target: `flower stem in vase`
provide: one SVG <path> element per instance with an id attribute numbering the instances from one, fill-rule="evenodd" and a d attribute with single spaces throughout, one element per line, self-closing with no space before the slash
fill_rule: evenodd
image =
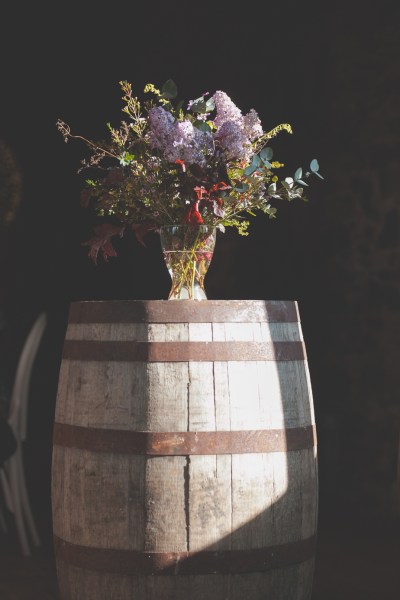
<path id="1" fill-rule="evenodd" d="M 168 299 L 190 299 L 203 300 L 207 298 L 204 288 L 204 279 L 212 259 L 216 238 L 216 228 L 203 225 L 173 225 L 161 227 L 161 242 L 164 259 L 172 280 L 171 288 Z"/>

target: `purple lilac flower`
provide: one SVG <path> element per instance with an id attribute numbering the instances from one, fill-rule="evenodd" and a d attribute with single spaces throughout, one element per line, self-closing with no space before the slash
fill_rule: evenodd
<path id="1" fill-rule="evenodd" d="M 261 122 L 257 113 L 254 109 L 251 109 L 248 114 L 243 117 L 244 130 L 246 134 L 251 141 L 259 137 L 263 134 L 263 130 L 261 124 Z"/>
<path id="2" fill-rule="evenodd" d="M 214 124 L 217 128 L 214 138 L 219 141 L 219 145 L 224 151 L 228 159 L 242 159 L 249 160 L 251 156 L 251 142 L 262 134 L 263 132 L 260 120 L 256 112 L 252 108 L 247 115 L 243 116 L 240 110 L 232 101 L 225 92 L 217 91 L 213 97 L 215 103 L 217 114 L 214 120 Z"/>
<path id="3" fill-rule="evenodd" d="M 164 150 L 164 155 L 167 160 L 174 162 L 177 160 L 183 160 L 186 164 L 191 164 L 195 163 L 205 167 L 206 161 L 206 155 L 212 147 L 212 135 L 201 131 L 195 127 L 188 121 L 181 122 L 176 122 L 171 130 L 167 145 Z"/>
<path id="4" fill-rule="evenodd" d="M 168 142 L 169 135 L 174 123 L 174 118 L 172 114 L 161 107 L 155 107 L 149 111 L 148 117 L 150 130 L 149 141 L 151 147 L 163 149 Z"/>
<path id="5" fill-rule="evenodd" d="M 217 113 L 214 123 L 217 128 L 221 127 L 224 123 L 229 122 L 242 122 L 243 118 L 240 110 L 232 101 L 225 92 L 220 91 L 216 91 L 213 97 Z"/>
<path id="6" fill-rule="evenodd" d="M 175 121 L 172 115 L 167 111 L 161 107 L 153 108 L 149 113 L 149 125 L 150 129 L 149 138 L 149 142 L 151 146 L 162 150 L 166 160 L 170 162 L 181 160 L 188 164 L 196 163 L 202 166 L 206 165 L 206 155 L 211 152 L 213 146 L 211 133 L 199 131 L 190 121 Z"/>
<path id="7" fill-rule="evenodd" d="M 239 123 L 232 121 L 227 121 L 222 125 L 214 135 L 215 139 L 218 140 L 220 146 L 225 152 L 226 157 L 229 159 L 242 159 L 249 160 L 251 153 L 250 142 L 242 127 Z"/>

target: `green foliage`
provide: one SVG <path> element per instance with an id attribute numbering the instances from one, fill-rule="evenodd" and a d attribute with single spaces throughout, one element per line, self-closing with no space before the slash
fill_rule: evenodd
<path id="1" fill-rule="evenodd" d="M 322 175 L 319 172 L 319 164 L 317 160 L 318 159 L 313 159 L 310 164 L 310 169 L 312 173 L 313 173 L 322 179 L 324 179 Z"/>
<path id="2" fill-rule="evenodd" d="M 168 100 L 171 100 L 177 97 L 177 93 L 178 93 L 176 85 L 172 79 L 168 79 L 163 85 L 162 88 L 162 92 L 161 97 Z"/>
<path id="3" fill-rule="evenodd" d="M 120 158 L 120 164 L 123 166 L 127 166 L 133 162 L 135 157 L 134 154 L 129 153 L 127 152 L 123 152 Z"/>

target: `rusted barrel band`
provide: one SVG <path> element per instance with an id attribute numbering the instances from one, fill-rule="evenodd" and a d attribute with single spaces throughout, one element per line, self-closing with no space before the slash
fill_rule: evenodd
<path id="1" fill-rule="evenodd" d="M 120 430 L 85 427 L 55 422 L 53 432 L 53 443 L 58 446 L 71 447 L 97 452 L 153 456 L 176 456 L 263 453 L 280 452 L 287 452 L 311 448 L 317 444 L 315 426 L 311 425 L 306 427 L 281 429 L 240 431 L 180 432 L 153 432 Z"/>
<path id="2" fill-rule="evenodd" d="M 156 362 L 240 361 L 282 361 L 305 360 L 306 356 L 304 342 L 184 342 L 153 342 L 111 341 L 64 340 L 63 359 L 86 361 Z"/>
<path id="3" fill-rule="evenodd" d="M 298 322 L 299 318 L 296 301 L 290 301 L 233 300 L 235 301 L 218 300 L 198 301 L 190 300 L 170 301 L 157 300 L 153 301 L 97 301 L 77 302 L 70 304 L 69 323 L 132 323 L 136 322 L 157 323 L 178 323 L 257 322 Z"/>
<path id="4" fill-rule="evenodd" d="M 312 558 L 315 553 L 316 535 L 305 539 L 291 543 L 267 547 L 242 550 L 184 552 L 150 552 L 130 550 L 110 549 L 83 546 L 67 542 L 54 535 L 55 554 L 57 559 L 83 569 L 128 575 L 186 575 L 213 574 L 229 574 L 263 572 L 273 569 L 298 564 Z"/>

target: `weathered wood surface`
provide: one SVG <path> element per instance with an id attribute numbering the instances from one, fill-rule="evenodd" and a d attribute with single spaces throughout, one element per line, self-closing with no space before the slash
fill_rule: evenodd
<path id="1" fill-rule="evenodd" d="M 192 553 L 252 550 L 300 542 L 315 536 L 317 513 L 317 481 L 316 446 L 305 447 L 300 450 L 262 453 L 244 453 L 176 456 L 151 456 L 98 452 L 77 448 L 54 445 L 52 485 L 53 524 L 55 537 L 77 546 L 156 553 Z M 95 361 L 62 359 L 55 418 L 58 423 L 90 428 L 159 432 L 227 432 L 298 428 L 315 424 L 307 360 L 280 361 L 268 360 L 144 362 Z M 90 302 L 72 305 L 66 340 L 129 342 L 302 342 L 302 334 L 295 303 L 268 303 L 264 311 L 261 301 L 218 302 L 218 314 L 240 314 L 242 322 L 204 322 L 199 302 L 196 323 L 185 319 L 185 302 L 161 301 L 166 321 L 160 322 L 160 306 L 153 300 L 150 313 L 156 315 L 155 322 L 129 322 L 129 303 L 124 303 L 123 320 L 118 323 L 118 303 L 95 303 L 94 314 L 102 314 L 97 305 L 104 304 L 106 316 L 90 323 Z M 260 599 L 269 596 L 277 600 L 307 600 L 311 595 L 313 556 L 303 556 L 296 564 L 251 573 L 251 560 L 243 572 L 179 575 L 179 563 L 175 574 L 131 575 L 85 569 L 67 562 L 57 556 L 61 596 L 70 600 L 99 600 L 113 598 L 142 600 L 159 599 Z M 176 322 L 176 309 L 183 306 L 181 322 Z M 140 314 L 143 307 L 135 306 L 131 313 Z M 173 308 L 173 318 L 168 318 L 169 307 Z"/>

